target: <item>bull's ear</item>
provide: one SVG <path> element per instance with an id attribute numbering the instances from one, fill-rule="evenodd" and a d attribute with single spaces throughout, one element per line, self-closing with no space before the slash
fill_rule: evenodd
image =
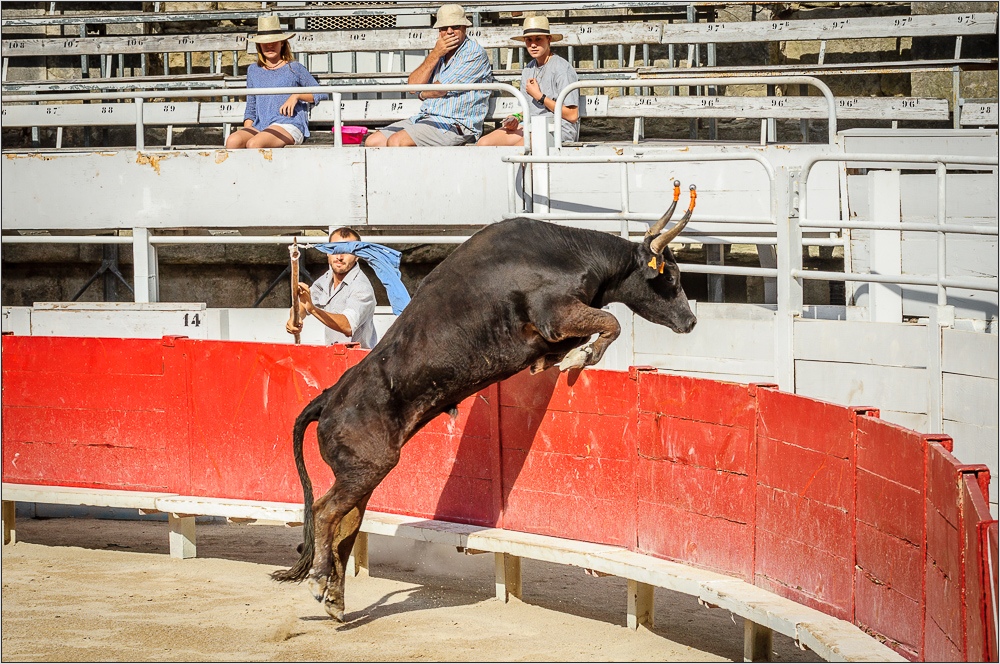
<path id="1" fill-rule="evenodd" d="M 654 253 L 648 249 L 648 241 L 646 250 L 641 252 L 642 260 L 645 262 L 642 268 L 645 279 L 653 279 L 664 273 L 666 264 L 663 255 Z"/>

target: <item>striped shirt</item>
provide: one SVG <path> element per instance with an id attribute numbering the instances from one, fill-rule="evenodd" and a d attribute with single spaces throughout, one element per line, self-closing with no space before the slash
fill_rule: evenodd
<path id="1" fill-rule="evenodd" d="M 425 99 L 418 114 L 409 119 L 413 122 L 422 120 L 446 131 L 451 130 L 456 124 L 460 125 L 463 133 L 473 134 L 477 140 L 482 133 L 483 124 L 488 108 L 488 102 L 491 92 L 485 91 L 450 91 L 443 97 Z M 430 79 L 432 83 L 446 83 L 466 84 L 495 82 L 492 68 L 485 50 L 471 38 L 466 38 L 449 58 L 442 57 L 435 67 Z"/>

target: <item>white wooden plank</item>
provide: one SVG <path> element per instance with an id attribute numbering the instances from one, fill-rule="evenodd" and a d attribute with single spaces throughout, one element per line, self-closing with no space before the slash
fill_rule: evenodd
<path id="1" fill-rule="evenodd" d="M 198 124 L 200 106 L 200 102 L 190 102 L 168 101 L 168 102 L 143 103 L 143 122 L 147 125 L 166 125 L 171 124 L 175 125 Z"/>
<path id="2" fill-rule="evenodd" d="M 949 36 L 971 34 L 995 34 L 997 27 L 997 13 L 968 13 L 913 16 L 834 18 L 807 20 L 778 20 L 747 22 L 692 23 L 664 24 L 663 29 L 663 43 L 687 44 L 736 43 L 771 41 L 855 39 L 889 37 Z"/>
<path id="3" fill-rule="evenodd" d="M 998 448 L 998 429 L 994 427 L 982 427 L 945 419 L 943 423 L 945 433 L 953 438 L 955 456 L 964 464 L 984 464 L 989 467 L 991 475 L 990 494 L 989 499 L 992 505 L 995 517 L 998 498 L 998 479 L 1000 479 L 1000 448 Z"/>
<path id="4" fill-rule="evenodd" d="M 927 371 L 920 369 L 809 361 L 800 360 L 795 362 L 796 393 L 847 406 L 870 406 L 903 412 L 924 413 L 928 404 Z"/>
<path id="5" fill-rule="evenodd" d="M 704 318 L 699 317 L 698 325 L 691 334 L 679 335 L 636 316 L 633 335 L 636 353 L 660 354 L 676 357 L 692 357 L 720 362 L 746 361 L 770 374 L 773 370 L 766 369 L 773 361 L 773 320 L 753 321 L 732 319 L 723 321 Z"/>
<path id="6" fill-rule="evenodd" d="M 840 321 L 828 321 L 801 319 L 795 322 L 793 354 L 796 360 L 812 360 L 816 361 L 883 365 L 887 366 L 921 368 L 927 365 L 927 334 L 925 325 Z"/>
<path id="7" fill-rule="evenodd" d="M 238 123 L 242 123 L 245 113 L 246 105 L 245 101 L 229 101 L 227 102 L 203 102 L 200 104 L 199 115 L 200 122 L 206 124 Z"/>
<path id="8" fill-rule="evenodd" d="M 943 417 L 949 420 L 994 429 L 998 428 L 998 382 L 994 379 L 982 378 L 945 373 L 942 375 L 943 391 Z"/>
<path id="9" fill-rule="evenodd" d="M 960 123 L 963 126 L 977 126 L 981 127 L 994 126 L 998 126 L 998 117 L 1000 117 L 1000 110 L 997 103 L 966 103 L 961 106 Z"/>
<path id="10" fill-rule="evenodd" d="M 32 334 L 39 336 L 110 337 L 158 339 L 165 335 L 182 335 L 197 339 L 208 339 L 205 303 L 177 303 L 167 307 L 144 308 L 131 303 L 124 303 L 132 306 L 113 306 L 119 303 L 98 303 L 113 305 L 104 307 L 79 307 L 72 303 L 59 304 L 37 303 L 32 314 Z"/>
<path id="11" fill-rule="evenodd" d="M 182 496 L 166 496 L 155 499 L 155 507 L 158 511 L 178 514 L 219 516 L 230 518 L 276 521 L 288 523 L 303 523 L 303 504 L 219 498 Z"/>
<path id="12" fill-rule="evenodd" d="M 752 382 L 758 380 L 773 380 L 774 368 L 773 362 L 766 360 L 746 360 L 687 356 L 637 352 L 634 357 L 634 365 L 651 366 L 674 373 L 695 374 L 706 376 L 729 376 L 718 380 L 728 380 L 738 382 Z"/>
<path id="13" fill-rule="evenodd" d="M 763 97 L 679 96 L 634 96 L 616 97 L 609 100 L 607 115 L 613 117 L 703 117 L 786 118 L 825 119 L 829 114 L 825 98 L 806 96 Z M 948 120 L 950 116 L 948 101 L 943 99 L 888 97 L 881 98 L 865 97 L 837 97 L 836 115 L 840 119 Z"/>
<path id="14" fill-rule="evenodd" d="M 998 381 L 998 358 L 1000 358 L 1000 337 L 996 334 L 990 334 L 948 329 L 943 329 L 942 367 L 944 372 L 972 376 L 978 376 Z"/>
<path id="15" fill-rule="evenodd" d="M 2 309 L 2 332 L 23 336 L 27 336 L 31 334 L 31 307 L 16 307 L 4 306 Z"/>
<path id="16" fill-rule="evenodd" d="M 928 432 L 930 428 L 929 422 L 929 418 L 926 414 L 922 413 L 903 412 L 879 407 L 880 411 L 880 418 L 887 422 L 901 426 L 915 431 L 924 432 Z M 874 404 L 865 404 L 870 406 Z"/>
<path id="17" fill-rule="evenodd" d="M 168 492 L 150 492 L 36 485 L 30 485 L 11 483 L 2 483 L 2 501 L 29 502 L 66 505 L 79 505 L 150 510 L 156 510 L 156 500 L 175 495 Z"/>
<path id="18" fill-rule="evenodd" d="M 134 125 L 136 120 L 135 105 L 130 103 L 78 104 L 60 104 L 29 105 L 15 104 L 5 104 L 2 109 L 3 126 L 19 127 L 40 126 L 76 126 L 99 125 L 103 126 Z"/>

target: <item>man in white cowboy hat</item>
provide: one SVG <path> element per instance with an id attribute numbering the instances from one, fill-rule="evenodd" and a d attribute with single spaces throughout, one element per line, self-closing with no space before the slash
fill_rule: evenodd
<path id="1" fill-rule="evenodd" d="M 411 118 L 397 122 L 371 134 L 364 144 L 368 147 L 452 146 L 474 142 L 481 135 L 490 95 L 490 91 L 425 91 L 418 94 L 423 103 L 419 113 Z M 494 82 L 492 67 L 484 49 L 465 34 L 470 24 L 461 5 L 445 4 L 438 10 L 434 26 L 439 32 L 437 42 L 423 62 L 408 78 L 408 84 L 446 83 L 465 84 Z"/>
<path id="2" fill-rule="evenodd" d="M 532 100 L 531 115 L 554 115 L 555 99 L 563 88 L 579 79 L 569 62 L 552 52 L 550 44 L 563 40 L 563 34 L 551 33 L 548 19 L 542 15 L 525 18 L 522 35 L 512 38 L 523 43 L 532 59 L 522 70 L 520 89 Z M 516 117 L 507 116 L 499 129 L 484 136 L 478 141 L 477 145 L 523 145 L 523 128 Z M 579 133 L 579 91 L 574 89 L 564 100 L 561 131 L 563 141 L 576 141 Z"/>

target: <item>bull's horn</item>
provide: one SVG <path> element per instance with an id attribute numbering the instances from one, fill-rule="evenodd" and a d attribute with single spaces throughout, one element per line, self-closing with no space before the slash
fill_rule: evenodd
<path id="1" fill-rule="evenodd" d="M 695 207 L 697 194 L 695 185 L 690 185 L 690 200 L 689 207 L 682 218 L 677 224 L 654 239 L 650 246 L 651 250 L 657 254 L 661 253 L 671 241 L 679 235 L 690 219 Z"/>
<path id="2" fill-rule="evenodd" d="M 658 221 L 654 225 L 650 227 L 646 233 L 646 237 L 650 237 L 658 235 L 663 229 L 672 216 L 674 212 L 678 202 L 680 194 L 680 180 L 675 180 L 673 184 L 674 186 L 673 201 L 670 207 Z"/>

